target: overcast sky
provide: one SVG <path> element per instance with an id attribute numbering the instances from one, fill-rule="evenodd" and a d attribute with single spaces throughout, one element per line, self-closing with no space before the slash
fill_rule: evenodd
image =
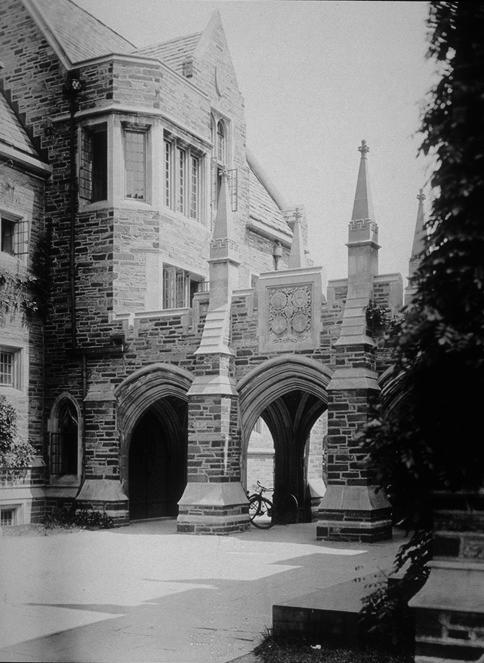
<path id="1" fill-rule="evenodd" d="M 347 276 L 347 226 L 351 215 L 359 161 L 358 147 L 363 137 L 368 142 L 370 179 L 380 237 L 380 273 L 399 272 L 406 277 L 417 208 L 416 196 L 420 187 L 428 194 L 429 167 L 422 158 L 417 159 L 419 119 L 423 100 L 432 83 L 434 65 L 425 59 L 427 2 L 357 2 L 236 0 L 217 2 L 206 0 L 75 0 L 78 4 L 137 45 L 146 45 L 203 30 L 215 8 L 220 11 L 241 91 L 245 98 L 248 144 L 289 205 L 303 204 L 309 221 L 311 254 L 315 263 L 323 266 L 329 279 Z"/>

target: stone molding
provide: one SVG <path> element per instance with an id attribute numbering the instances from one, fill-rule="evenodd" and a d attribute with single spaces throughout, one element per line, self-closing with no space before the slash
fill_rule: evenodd
<path id="1" fill-rule="evenodd" d="M 237 383 L 236 388 L 240 398 L 240 408 L 242 420 L 242 430 L 251 431 L 261 413 L 268 404 L 288 392 L 297 389 L 303 390 L 319 398 L 323 403 L 327 405 L 327 387 L 330 381 L 332 373 L 330 369 L 317 361 L 303 356 L 292 354 L 284 354 L 261 363 L 248 373 Z"/>

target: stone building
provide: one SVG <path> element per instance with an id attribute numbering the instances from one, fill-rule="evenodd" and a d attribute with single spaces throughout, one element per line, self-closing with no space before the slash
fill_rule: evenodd
<path id="1" fill-rule="evenodd" d="M 308 438 L 315 422 L 327 416 L 327 491 L 319 512 L 317 537 L 375 540 L 390 536 L 390 507 L 371 479 L 353 435 L 367 419 L 387 357 L 367 323 L 366 309 L 371 299 L 396 311 L 402 306 L 402 277 L 378 274 L 378 231 L 371 200 L 367 168 L 368 148 L 363 140 L 354 207 L 348 235 L 348 278 L 328 283 L 327 297 L 322 293 L 321 270 L 308 261 L 306 221 L 301 205 L 288 208 L 247 148 L 243 103 L 218 13 L 203 31 L 141 50 L 68 0 L 4 0 L 0 14 L 1 112 L 9 132 L 1 131 L 2 176 L 0 206 L 6 237 L 13 233 L 24 249 L 1 248 L 0 266 L 11 273 L 31 267 L 38 236 L 48 237 L 50 289 L 46 315 L 25 326 L 14 311 L 1 319 L 0 344 L 4 366 L 14 365 L 20 381 L 2 377 L 0 389 L 16 403 L 25 432 L 38 451 L 39 461 L 20 485 L 3 486 L 0 502 L 18 522 L 39 519 L 46 510 L 71 503 L 108 512 L 119 523 L 133 519 L 166 516 L 177 517 L 179 531 L 226 533 L 248 527 L 246 488 L 247 447 L 252 429 L 261 417 L 274 439 L 274 487 L 282 505 L 285 492 L 296 494 L 303 516 L 310 517 L 309 469 L 323 462 L 309 458 Z"/>

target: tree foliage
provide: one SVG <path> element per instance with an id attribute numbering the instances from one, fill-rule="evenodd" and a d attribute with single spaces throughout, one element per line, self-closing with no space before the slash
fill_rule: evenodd
<path id="1" fill-rule="evenodd" d="M 33 447 L 26 441 L 19 437 L 17 429 L 17 417 L 15 409 L 6 399 L 3 395 L 0 395 L 0 469 L 8 478 L 17 471 L 15 470 L 22 470 L 30 466 L 35 454 Z"/>
<path id="2" fill-rule="evenodd" d="M 431 179 L 434 198 L 426 226 L 428 238 L 415 279 L 417 291 L 401 322 L 393 328 L 390 340 L 394 351 L 395 366 L 383 390 L 374 420 L 367 431 L 365 445 L 376 466 L 380 481 L 389 493 L 398 516 L 415 518 L 420 525 L 429 521 L 431 489 L 474 489 L 482 485 L 484 461 L 481 412 L 484 386 L 484 76 L 484 3 L 436 2 L 430 5 L 429 21 L 430 35 L 429 53 L 442 67 L 441 79 L 430 93 L 421 128 L 423 136 L 421 152 L 434 155 L 436 166 Z"/>

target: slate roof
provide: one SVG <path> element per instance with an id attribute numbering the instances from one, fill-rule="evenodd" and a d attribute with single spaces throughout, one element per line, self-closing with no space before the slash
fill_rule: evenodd
<path id="1" fill-rule="evenodd" d="M 192 57 L 202 33 L 198 32 L 193 34 L 177 38 L 161 43 L 136 49 L 133 53 L 159 59 L 177 72 L 182 73 L 182 66 L 184 62 Z"/>
<path id="2" fill-rule="evenodd" d="M 293 235 L 282 213 L 277 205 L 258 178 L 249 163 L 249 210 L 250 216 L 279 231 L 289 235 Z"/>
<path id="3" fill-rule="evenodd" d="M 70 0 L 34 0 L 32 6 L 41 16 L 53 33 L 63 51 L 72 64 L 88 59 L 114 53 L 121 53 L 125 54 L 132 53 L 135 48 L 133 44 L 74 3 Z"/>
<path id="4" fill-rule="evenodd" d="M 38 155 L 23 127 L 2 93 L 0 93 L 0 141 L 28 155 L 38 158 Z"/>

